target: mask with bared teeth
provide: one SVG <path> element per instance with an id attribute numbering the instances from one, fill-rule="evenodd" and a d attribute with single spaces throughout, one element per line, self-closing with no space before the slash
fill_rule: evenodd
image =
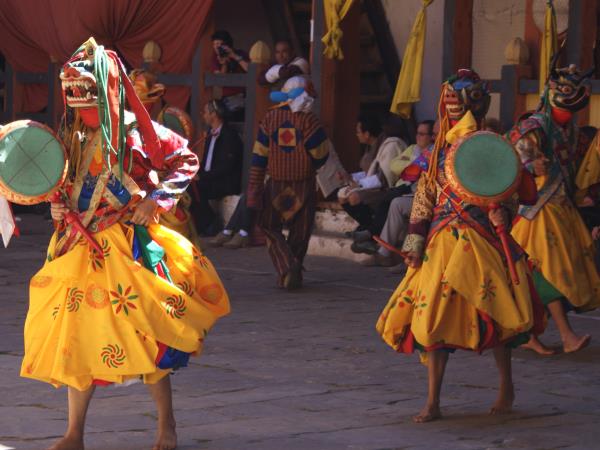
<path id="1" fill-rule="evenodd" d="M 61 70 L 60 75 L 61 82 L 67 105 L 74 108 L 85 108 L 96 107 L 98 104 L 98 94 L 96 78 L 94 72 L 94 48 L 96 44 L 88 41 L 85 48 L 85 55 L 84 59 L 79 59 L 71 60 L 64 65 Z"/>

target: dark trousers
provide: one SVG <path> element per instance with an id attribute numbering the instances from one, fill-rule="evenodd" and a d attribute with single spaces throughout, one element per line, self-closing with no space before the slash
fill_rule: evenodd
<path id="1" fill-rule="evenodd" d="M 342 205 L 343 209 L 356 221 L 358 222 L 360 230 L 369 230 L 373 236 L 380 235 L 386 221 L 390 205 L 393 199 L 410 192 L 410 187 L 404 186 L 388 189 L 381 200 L 374 209 L 371 206 L 361 203 L 357 205 L 350 205 L 346 203 Z"/>
<path id="2" fill-rule="evenodd" d="M 280 277 L 280 282 L 293 266 L 301 265 L 307 252 L 309 241 L 312 231 L 316 209 L 316 192 L 315 181 L 313 179 L 294 182 L 285 182 L 269 180 L 265 186 L 264 199 L 264 207 L 261 213 L 259 223 L 267 239 L 268 252 Z M 285 208 L 273 206 L 277 203 L 277 197 L 287 188 L 291 188 L 302 205 L 299 210 L 294 213 L 292 217 L 285 218 Z M 282 232 L 284 225 L 290 230 L 287 239 Z"/>
<path id="3" fill-rule="evenodd" d="M 219 189 L 215 189 L 210 183 L 199 181 L 196 185 L 198 194 L 194 199 L 191 208 L 191 212 L 197 231 L 202 234 L 216 234 L 216 228 L 218 228 L 218 216 L 212 208 L 209 202 L 211 200 L 218 200 L 233 194 Z"/>
<path id="4" fill-rule="evenodd" d="M 242 194 L 239 199 L 238 203 L 229 221 L 225 227 L 226 230 L 236 231 L 243 230 L 247 232 L 251 231 L 253 215 L 251 210 L 248 209 L 246 203 L 246 194 Z"/>
<path id="5" fill-rule="evenodd" d="M 351 205 L 348 203 L 343 203 L 342 207 L 347 214 L 355 220 L 359 224 L 358 227 L 359 230 L 367 230 L 372 225 L 374 212 L 372 208 L 365 204 L 360 203 L 356 205 Z"/>

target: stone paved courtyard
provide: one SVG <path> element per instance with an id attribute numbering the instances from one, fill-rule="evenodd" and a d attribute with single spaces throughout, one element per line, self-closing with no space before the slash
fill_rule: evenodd
<path id="1" fill-rule="evenodd" d="M 600 313 L 591 313 L 571 319 L 578 331 L 595 334 L 590 347 L 577 354 L 542 358 L 522 350 L 515 351 L 513 360 L 517 394 L 514 414 L 497 417 L 485 415 L 496 396 L 496 372 L 491 354 L 480 356 L 458 352 L 451 357 L 446 376 L 442 404 L 445 420 L 416 426 L 410 417 L 422 407 L 426 393 L 426 371 L 415 356 L 397 355 L 381 342 L 374 329 L 376 318 L 398 280 L 384 269 L 364 268 L 344 259 L 307 257 L 306 288 L 297 293 L 285 293 L 274 287 L 274 275 L 264 247 L 236 251 L 205 249 L 221 274 L 232 300 L 232 315 L 220 321 L 209 336 L 204 354 L 172 378 L 180 449 L 380 449 L 600 449 Z M 24 236 L 13 241 L 8 249 L 0 249 L 0 449 L 43 449 L 64 432 L 66 415 L 66 390 L 18 377 L 22 350 L 22 331 L 27 305 L 27 281 L 42 263 L 51 227 L 38 216 L 23 215 L 21 224 Z M 147 390 L 140 384 L 128 387 L 100 388 L 92 403 L 88 420 L 86 448 L 98 450 L 151 449 L 156 417 Z M 544 337 L 545 342 L 559 344 L 559 338 L 552 324 Z"/>

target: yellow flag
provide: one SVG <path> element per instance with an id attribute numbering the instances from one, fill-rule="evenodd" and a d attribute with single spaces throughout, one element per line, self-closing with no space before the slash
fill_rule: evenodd
<path id="1" fill-rule="evenodd" d="M 548 76 L 550 67 L 551 59 L 558 49 L 558 43 L 556 17 L 552 0 L 548 0 L 546 6 L 544 31 L 542 34 L 542 38 L 540 46 L 540 61 L 539 90 L 541 96 L 543 94 Z"/>
<path id="2" fill-rule="evenodd" d="M 417 16 L 410 34 L 403 58 L 400 72 L 393 100 L 390 109 L 391 112 L 399 115 L 404 118 L 409 118 L 411 114 L 412 104 L 420 100 L 420 93 L 422 77 L 423 56 L 425 43 L 426 25 L 426 9 L 434 0 L 423 0 L 423 5 Z"/>
<path id="3" fill-rule="evenodd" d="M 354 1 L 355 0 L 324 0 L 325 19 L 327 27 L 327 31 L 322 40 L 324 47 L 324 55 L 331 59 L 342 59 L 344 58 L 341 46 L 341 41 L 343 33 L 340 27 L 340 22 L 348 12 Z"/>

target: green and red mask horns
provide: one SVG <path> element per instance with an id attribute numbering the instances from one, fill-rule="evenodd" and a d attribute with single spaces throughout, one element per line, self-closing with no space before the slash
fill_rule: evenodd
<path id="1" fill-rule="evenodd" d="M 564 68 L 558 68 L 552 67 L 547 86 L 548 90 L 548 100 L 551 106 L 555 108 L 571 112 L 575 112 L 584 108 L 588 105 L 590 97 L 590 88 L 589 77 L 593 72 L 593 68 L 582 74 L 574 64 L 568 67 Z M 553 61 L 553 67 L 556 62 Z"/>
<path id="2" fill-rule="evenodd" d="M 470 110 L 474 117 L 479 121 L 484 118 L 489 108 L 490 102 L 490 96 L 487 83 L 480 79 L 479 75 L 474 71 L 470 69 L 460 69 L 457 73 L 448 79 L 444 84 L 444 89 L 442 99 L 443 105 L 447 113 L 448 118 L 452 121 L 458 121 Z"/>

